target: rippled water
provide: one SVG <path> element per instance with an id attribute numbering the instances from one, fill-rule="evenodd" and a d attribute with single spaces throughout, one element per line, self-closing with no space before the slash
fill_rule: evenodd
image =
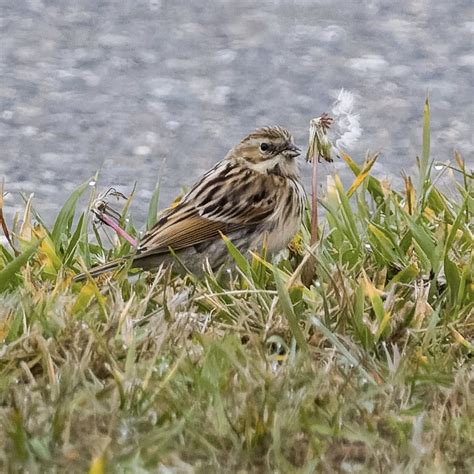
<path id="1" fill-rule="evenodd" d="M 470 0 L 406 1 L 244 1 L 227 0 L 216 2 L 161 0 L 82 1 L 3 0 L 0 12 L 0 141 L 1 145 L 0 172 L 6 179 L 8 213 L 20 207 L 17 191 L 34 192 L 36 207 L 50 221 L 72 189 L 101 169 L 100 185 L 115 185 L 127 192 L 137 180 L 139 189 L 133 213 L 142 220 L 152 191 L 159 176 L 162 184 L 161 205 L 167 204 L 183 185 L 190 184 L 248 132 L 259 125 L 280 124 L 290 128 L 300 146 L 306 144 L 309 120 L 330 108 L 341 87 L 351 91 L 356 96 L 356 110 L 360 115 L 364 134 L 350 152 L 360 162 L 367 149 L 384 152 L 375 172 L 398 180 L 402 169 L 411 170 L 421 143 L 421 117 L 424 99 L 428 91 L 432 107 L 432 151 L 437 160 L 449 160 L 455 148 L 472 160 L 473 86 L 473 4 Z"/>

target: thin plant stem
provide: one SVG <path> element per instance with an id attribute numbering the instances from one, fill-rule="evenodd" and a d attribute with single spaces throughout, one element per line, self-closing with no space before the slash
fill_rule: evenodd
<path id="1" fill-rule="evenodd" d="M 318 160 L 313 157 L 312 164 L 312 186 L 311 209 L 311 226 L 310 245 L 312 246 L 317 243 L 318 239 L 318 194 L 317 196 L 318 189 L 317 177 L 318 178 L 317 172 L 317 168 Z"/>
<path id="2" fill-rule="evenodd" d="M 112 219 L 105 214 L 98 215 L 98 217 L 103 223 L 104 223 L 113 229 L 118 235 L 122 237 L 126 240 L 134 247 L 136 247 L 138 243 L 136 239 L 135 239 L 131 236 L 123 229 Z"/>

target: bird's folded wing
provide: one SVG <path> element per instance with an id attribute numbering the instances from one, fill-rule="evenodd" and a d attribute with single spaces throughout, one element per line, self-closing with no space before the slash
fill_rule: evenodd
<path id="1" fill-rule="evenodd" d="M 225 225 L 221 222 L 213 222 L 196 215 L 188 217 L 183 220 L 175 221 L 172 220 L 161 228 L 159 227 L 153 229 L 153 231 L 145 235 L 138 248 L 138 254 L 151 253 L 155 254 L 168 252 L 171 247 L 174 250 L 178 250 L 201 243 L 215 237 L 225 230 Z"/>
<path id="2" fill-rule="evenodd" d="M 247 190 L 245 194 L 239 191 L 239 186 L 237 182 L 236 185 L 228 195 L 216 193 L 215 199 L 200 201 L 187 201 L 186 198 L 177 206 L 166 211 L 157 223 L 142 239 L 138 248 L 138 255 L 166 253 L 171 247 L 174 251 L 196 245 L 217 237 L 222 233 L 226 234 L 247 227 L 257 225 L 274 212 L 276 200 L 274 196 L 262 196 L 261 188 L 252 193 Z"/>

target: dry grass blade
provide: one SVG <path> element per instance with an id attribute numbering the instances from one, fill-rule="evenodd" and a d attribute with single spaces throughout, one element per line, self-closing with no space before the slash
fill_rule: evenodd
<path id="1" fill-rule="evenodd" d="M 6 238 L 8 243 L 14 252 L 15 255 L 18 255 L 18 251 L 15 247 L 11 238 L 9 230 L 6 222 L 5 219 L 3 211 L 4 203 L 4 180 L 3 178 L 0 182 L 0 226 Z"/>

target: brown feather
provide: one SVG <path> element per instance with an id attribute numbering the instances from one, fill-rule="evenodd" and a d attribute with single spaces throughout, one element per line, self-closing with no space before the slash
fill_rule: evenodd
<path id="1" fill-rule="evenodd" d="M 222 222 L 216 222 L 196 216 L 192 216 L 185 219 L 174 224 L 167 225 L 165 229 L 157 229 L 152 239 L 148 240 L 145 245 L 141 245 L 138 254 L 147 253 L 151 250 L 155 253 L 161 253 L 168 252 L 171 247 L 174 250 L 179 250 L 189 246 L 196 245 L 205 241 L 219 236 L 219 231 L 224 232 L 226 224 Z"/>

